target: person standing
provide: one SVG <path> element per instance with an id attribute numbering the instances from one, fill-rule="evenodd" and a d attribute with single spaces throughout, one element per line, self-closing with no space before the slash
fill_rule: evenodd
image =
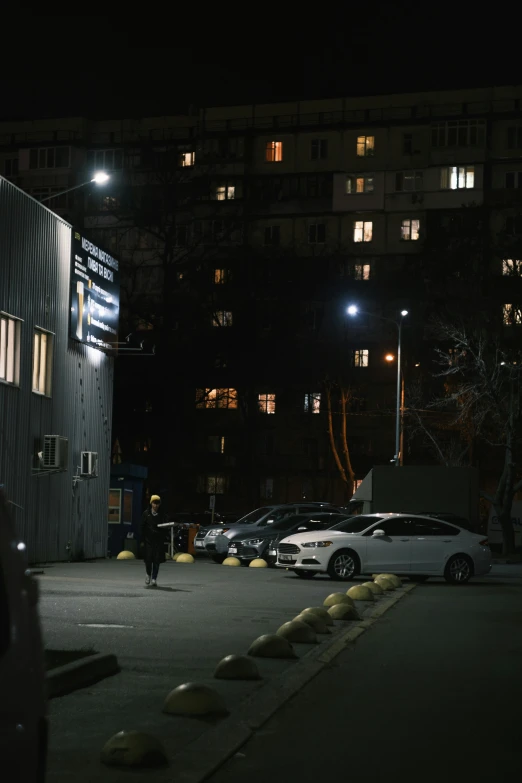
<path id="1" fill-rule="evenodd" d="M 157 580 L 160 564 L 165 561 L 165 551 L 166 529 L 157 526 L 168 522 L 167 514 L 161 510 L 161 498 L 157 495 L 152 495 L 150 499 L 150 508 L 143 513 L 141 523 L 141 542 L 144 547 L 144 556 L 146 571 L 145 585 L 157 586 Z"/>

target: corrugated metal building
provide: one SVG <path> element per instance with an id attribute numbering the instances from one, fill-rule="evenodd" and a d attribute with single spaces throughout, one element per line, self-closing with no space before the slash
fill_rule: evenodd
<path id="1" fill-rule="evenodd" d="M 13 516 L 21 538 L 27 544 L 30 562 L 36 562 L 105 556 L 107 547 L 108 499 L 110 475 L 111 429 L 114 360 L 109 354 L 70 338 L 73 228 L 56 215 L 0 176 L 0 482 L 12 506 Z M 62 468 L 54 471 L 44 467 L 44 439 L 45 435 L 57 435 L 67 439 Z M 81 451 L 98 453 L 98 477 L 80 478 Z"/>

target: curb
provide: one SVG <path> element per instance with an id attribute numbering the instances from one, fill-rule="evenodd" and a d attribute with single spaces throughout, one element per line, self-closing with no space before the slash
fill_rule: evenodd
<path id="1" fill-rule="evenodd" d="M 335 657 L 366 631 L 380 617 L 408 593 L 415 589 L 416 584 L 407 584 L 399 594 L 383 601 L 358 624 L 340 632 L 332 639 L 319 645 L 319 649 L 310 650 L 296 663 L 291 672 L 285 671 L 278 675 L 242 703 L 234 716 L 209 729 L 173 758 L 177 773 L 176 780 L 180 783 L 201 783 L 206 780 L 244 745 L 253 735 L 260 728 L 288 701 L 293 697 L 309 682 L 331 663 Z"/>
<path id="2" fill-rule="evenodd" d="M 49 699 L 65 695 L 119 672 L 120 668 L 116 656 L 112 654 L 102 654 L 98 653 L 81 659 L 51 670 L 46 674 L 46 692 Z"/>

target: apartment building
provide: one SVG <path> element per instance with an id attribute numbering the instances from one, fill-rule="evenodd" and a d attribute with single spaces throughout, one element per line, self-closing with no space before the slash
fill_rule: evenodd
<path id="1" fill-rule="evenodd" d="M 509 328 L 520 324 L 522 141 L 522 86 L 209 108 L 181 116 L 97 121 L 79 118 L 0 124 L 0 172 L 37 198 L 88 182 L 97 168 L 112 175 L 104 190 L 88 184 L 47 203 L 61 215 L 86 228 L 122 259 L 124 323 L 131 351 L 120 353 L 116 365 L 115 432 L 128 459 L 144 459 L 178 508 L 205 508 L 210 495 L 218 495 L 218 508 L 232 511 L 270 500 L 322 499 L 345 500 L 347 494 L 332 453 L 327 399 L 332 399 L 332 427 L 337 438 L 342 420 L 341 389 L 346 393 L 347 438 L 356 479 L 361 479 L 373 464 L 388 462 L 394 454 L 397 317 L 402 307 L 410 311 L 403 333 L 403 367 L 406 386 L 430 363 L 425 320 L 445 299 L 455 297 L 455 307 L 474 306 L 475 257 L 481 256 L 481 300 Z M 410 443 L 404 460 L 423 463 L 428 456 Z M 465 233 L 474 243 L 473 252 L 455 251 L 455 241 Z M 345 307 L 357 303 L 362 315 L 350 320 Z"/>

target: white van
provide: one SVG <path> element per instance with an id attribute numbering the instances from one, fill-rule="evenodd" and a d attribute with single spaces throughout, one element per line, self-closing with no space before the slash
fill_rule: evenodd
<path id="1" fill-rule="evenodd" d="M 8 514 L 7 504 L 0 490 L 0 757 L 2 765 L 3 779 L 12 783 L 42 783 L 45 779 L 45 769 L 48 732 L 46 710 L 44 655 L 37 608 L 38 598 L 38 587 L 28 568 L 26 548 L 17 536 Z"/>
<path id="2" fill-rule="evenodd" d="M 491 506 L 488 522 L 488 536 L 489 544 L 496 548 L 501 547 L 503 542 L 502 529 L 495 510 L 493 506 Z M 514 501 L 512 507 L 512 519 L 515 535 L 515 545 L 517 548 L 522 547 L 522 501 Z"/>

